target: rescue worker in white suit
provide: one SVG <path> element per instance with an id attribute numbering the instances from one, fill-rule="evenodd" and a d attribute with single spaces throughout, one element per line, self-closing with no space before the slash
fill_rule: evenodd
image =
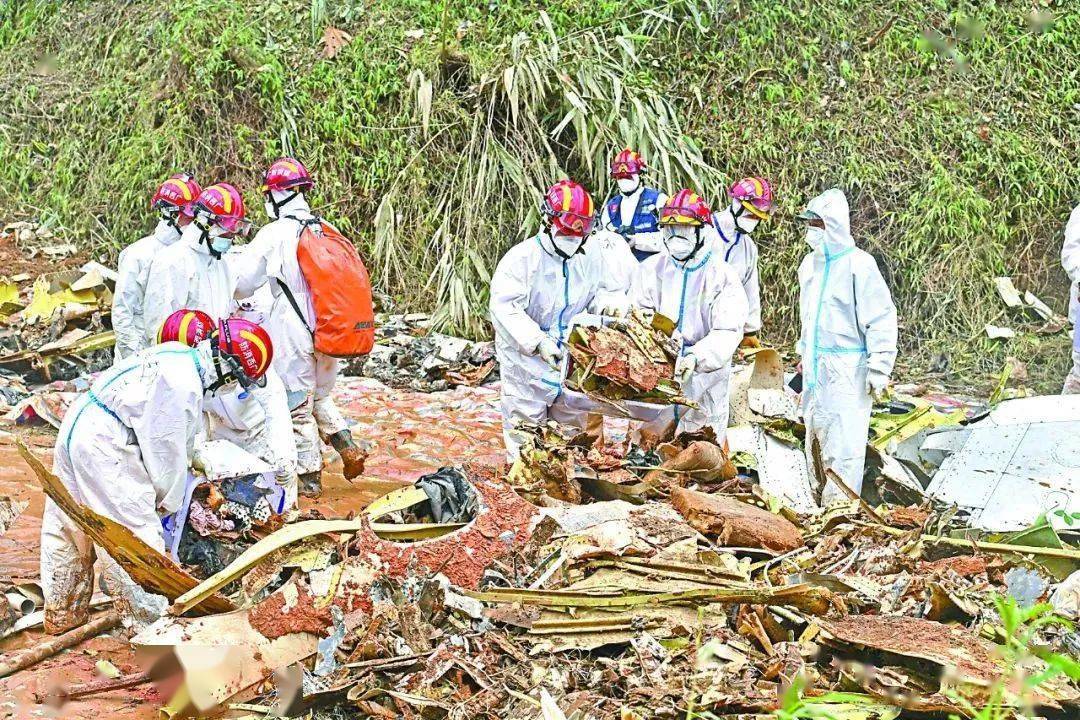
<path id="1" fill-rule="evenodd" d="M 207 425 L 196 437 L 193 464 L 206 472 L 213 471 L 211 456 L 203 452 L 203 444 L 209 439 L 224 439 L 264 460 L 274 469 L 276 479 L 284 494 L 283 506 L 272 511 L 282 514 L 296 506 L 298 490 L 296 471 L 297 458 L 287 406 L 286 391 L 279 377 L 271 367 L 262 378 L 265 382 L 250 389 L 237 388 L 236 392 L 219 393 L 204 402 Z M 214 320 L 204 312 L 185 308 L 172 313 L 158 330 L 157 343 L 179 342 L 193 348 L 210 336 L 216 326 Z M 251 317 L 243 317 L 248 321 L 263 326 Z"/>
<path id="2" fill-rule="evenodd" d="M 172 176 L 157 189 L 151 201 L 151 208 L 161 217 L 153 233 L 131 244 L 120 253 L 111 317 L 115 336 L 114 363 L 150 346 L 150 334 L 144 324 L 143 309 L 148 277 L 152 261 L 163 249 L 179 240 L 182 230 L 191 220 L 190 209 L 202 190 L 192 176 L 184 172 Z"/>
<path id="3" fill-rule="evenodd" d="M 683 347 L 675 367 L 675 376 L 687 397 L 699 404 L 700 409 L 689 410 L 674 406 L 642 429 L 661 433 L 675 423 L 675 433 L 694 432 L 708 426 L 712 428 L 719 443 L 724 443 L 729 415 L 728 389 L 732 359 L 742 339 L 748 311 L 746 297 L 735 271 L 719 256 L 710 210 L 702 198 L 691 190 L 684 189 L 672 196 L 661 211 L 660 220 L 665 250 L 641 264 L 638 306 L 672 318 L 683 341 Z"/>
<path id="4" fill-rule="evenodd" d="M 1072 367 L 1064 382 L 1062 394 L 1080 394 L 1080 330 L 1076 329 L 1080 313 L 1077 308 L 1080 304 L 1080 204 L 1072 212 L 1065 228 L 1061 259 L 1062 265 L 1070 279 L 1069 319 L 1074 323 L 1074 336 L 1072 354 Z"/>
<path id="5" fill-rule="evenodd" d="M 204 399 L 239 386 L 258 383 L 269 366 L 274 348 L 264 329 L 241 319 L 222 320 L 219 333 L 195 348 L 168 342 L 142 351 L 109 368 L 72 405 L 61 424 L 54 456 L 54 472 L 78 503 L 125 526 L 151 547 L 164 552 L 161 518 L 176 511 L 182 503 L 196 435 L 202 425 Z M 127 626 L 137 629 L 156 620 L 166 610 L 166 598 L 144 592 L 111 557 L 94 546 L 92 540 L 50 499 L 46 499 L 41 532 L 41 576 L 45 605 L 45 630 L 50 633 L 63 632 L 87 622 L 92 591 L 95 554 L 102 560 L 105 590 L 111 595 Z"/>
<path id="6" fill-rule="evenodd" d="M 617 154 L 610 164 L 610 175 L 616 182 L 618 191 L 607 203 L 601 218 L 601 228 L 617 233 L 626 241 L 634 257 L 639 263 L 661 251 L 661 235 L 658 224 L 659 213 L 668 198 L 661 190 L 643 185 L 642 176 L 647 170 L 646 164 L 638 152 L 625 148 Z"/>
<path id="7" fill-rule="evenodd" d="M 741 348 L 753 349 L 762 347 L 758 335 L 761 329 L 761 310 L 757 247 L 752 235 L 760 222 L 769 218 L 773 208 L 772 190 L 768 181 L 760 177 L 750 177 L 737 181 L 729 190 L 730 206 L 713 214 L 713 225 L 717 232 L 720 241 L 716 248 L 726 263 L 732 266 L 740 280 L 747 298 L 748 312 Z"/>
<path id="8" fill-rule="evenodd" d="M 183 230 L 180 241 L 165 248 L 153 259 L 148 278 L 143 311 L 148 343 L 154 344 L 159 326 L 171 313 L 180 308 L 198 309 L 215 318 L 229 317 L 235 308 L 234 293 L 235 282 L 224 259 L 236 237 L 245 235 L 250 228 L 250 222 L 246 220 L 243 199 L 235 187 L 225 182 L 204 189 L 190 210 L 193 219 Z"/>
<path id="9" fill-rule="evenodd" d="M 234 238 L 246 234 L 248 228 L 242 196 L 232 185 L 221 183 L 204 189 L 189 211 L 193 220 L 185 227 L 180 241 L 162 250 L 153 261 L 148 278 L 144 315 L 150 344 L 160 342 L 159 332 L 176 310 L 200 311 L 212 318 L 230 317 L 236 308 L 235 280 L 227 261 Z M 209 417 L 206 437 L 227 439 L 269 463 L 274 469 L 275 476 L 291 502 L 296 495 L 297 451 L 293 441 L 286 391 L 279 376 L 271 369 L 267 374 L 267 383 L 251 392 L 220 393 L 205 407 Z"/>
<path id="10" fill-rule="evenodd" d="M 562 391 L 562 364 L 566 353 L 565 344 L 575 316 L 590 310 L 607 316 L 625 312 L 630 302 L 625 293 L 608 292 L 601 287 L 604 268 L 599 257 L 583 249 L 595 218 L 592 198 L 579 184 L 564 179 L 548 189 L 541 208 L 545 223 L 540 232 L 510 248 L 500 261 L 491 280 L 489 312 L 495 331 L 495 346 L 501 373 L 500 407 L 508 461 L 516 459 L 522 442 L 515 430 L 518 423 L 543 424 L 549 417 L 558 421 L 581 425 L 585 419 L 556 403 Z"/>
<path id="11" fill-rule="evenodd" d="M 855 247 L 851 234 L 848 202 L 842 190 L 833 188 L 812 199 L 798 219 L 808 222 L 806 240 L 812 249 L 799 267 L 801 333 L 797 349 L 802 359 L 803 386 L 802 408 L 806 429 L 806 449 L 809 467 L 813 467 L 812 444 L 815 439 L 819 444 L 823 466 L 833 470 L 856 494 L 862 490 L 865 455 L 873 397 L 886 391 L 897 353 L 897 314 L 889 290 L 872 255 Z M 834 482 L 827 481 L 822 494 L 822 505 L 847 497 Z"/>
<path id="12" fill-rule="evenodd" d="M 265 174 L 262 188 L 266 212 L 271 222 L 259 230 L 252 242 L 236 257 L 237 297 L 244 298 L 269 290 L 273 297 L 268 320 L 268 327 L 277 344 L 275 368 L 286 388 L 297 450 L 301 492 L 306 495 L 316 495 L 321 491 L 322 441 L 323 436 L 342 458 L 344 476 L 351 480 L 363 471 L 366 451 L 355 442 L 346 420 L 330 396 L 339 372 L 340 360 L 315 350 L 312 330 L 316 325 L 310 289 L 297 260 L 298 242 L 305 223 L 317 220 L 304 196 L 315 184 L 304 165 L 294 158 L 283 158 L 272 163 Z"/>

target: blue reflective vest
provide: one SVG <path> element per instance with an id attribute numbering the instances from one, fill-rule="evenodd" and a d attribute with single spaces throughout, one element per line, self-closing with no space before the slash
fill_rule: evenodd
<path id="1" fill-rule="evenodd" d="M 659 210 L 657 203 L 660 193 L 657 189 L 645 187 L 640 194 L 630 226 L 623 226 L 620 211 L 623 198 L 622 194 L 617 194 L 608 201 L 607 208 L 610 223 L 621 235 L 631 235 L 642 232 L 654 232 L 658 230 Z"/>

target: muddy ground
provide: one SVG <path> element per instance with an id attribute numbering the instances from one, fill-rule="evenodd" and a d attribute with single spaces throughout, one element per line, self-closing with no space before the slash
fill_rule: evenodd
<path id="1" fill-rule="evenodd" d="M 345 414 L 354 422 L 353 434 L 373 444 L 364 475 L 351 483 L 344 478 L 336 461 L 324 475 L 324 494 L 316 500 L 301 498 L 301 509 L 316 508 L 328 517 L 343 517 L 364 507 L 372 499 L 442 466 L 472 459 L 497 459 L 502 456 L 497 387 L 461 388 L 447 392 L 425 394 L 391 389 L 365 378 L 342 378 L 336 391 L 336 399 Z M 58 713 L 30 701 L 34 692 L 61 685 L 81 684 L 97 678 L 96 663 L 104 658 L 123 671 L 133 670 L 133 655 L 127 643 L 115 633 L 87 642 L 13 676 L 0 680 L 0 719 L 51 717 L 131 720 L 156 718 L 163 699 L 148 685 L 69 703 Z M 14 432 L 24 437 L 50 463 L 55 434 L 50 429 L 7 428 L 0 440 L 0 494 L 30 502 L 27 509 L 0 541 L 0 577 L 38 580 L 39 533 L 44 497 L 31 471 L 19 457 L 14 446 Z M 0 644 L 0 654 L 37 644 L 44 636 L 40 631 L 27 631 Z"/>

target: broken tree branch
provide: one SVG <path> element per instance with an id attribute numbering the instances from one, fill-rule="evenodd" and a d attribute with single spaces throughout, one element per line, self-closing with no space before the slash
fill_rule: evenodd
<path id="1" fill-rule="evenodd" d="M 65 690 L 43 694 L 35 693 L 35 701 L 39 704 L 51 701 L 62 702 L 101 693 L 137 686 L 149 681 L 151 677 L 149 671 L 145 671 L 130 676 L 117 678 L 106 678 L 71 687 Z"/>
<path id="2" fill-rule="evenodd" d="M 61 651 L 79 644 L 85 640 L 97 636 L 114 628 L 120 624 L 120 614 L 115 611 L 111 611 L 83 625 L 44 642 L 33 648 L 27 650 L 0 664 L 0 679 L 32 666 L 52 656 Z"/>

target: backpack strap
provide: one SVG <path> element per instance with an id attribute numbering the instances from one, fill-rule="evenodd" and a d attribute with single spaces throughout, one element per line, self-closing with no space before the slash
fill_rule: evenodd
<path id="1" fill-rule="evenodd" d="M 315 334 L 308 325 L 306 320 L 293 294 L 287 285 L 279 278 L 274 278 L 283 293 L 296 313 L 301 322 L 308 331 L 313 335 Z"/>
<path id="2" fill-rule="evenodd" d="M 314 336 L 314 332 L 308 325 L 306 319 L 289 287 L 279 278 L 274 278 L 282 292 L 286 297 L 289 303 L 306 329 Z M 284 217 L 295 221 L 301 226 L 298 235 L 299 237 L 307 227 L 313 225 L 320 225 L 324 222 L 321 217 L 314 215 L 310 218 L 304 219 L 289 215 Z"/>

